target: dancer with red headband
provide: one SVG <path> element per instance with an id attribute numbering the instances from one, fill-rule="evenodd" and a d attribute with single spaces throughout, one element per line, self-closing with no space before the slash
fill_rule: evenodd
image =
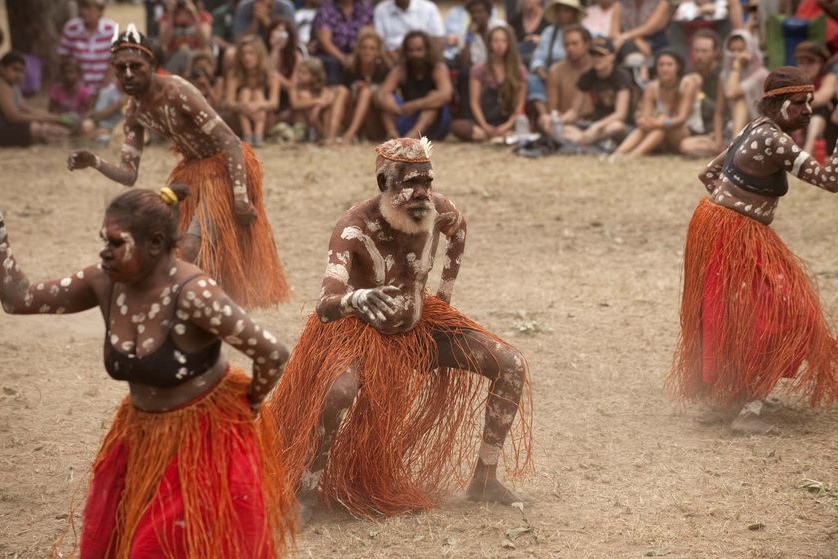
<path id="1" fill-rule="evenodd" d="M 270 306 L 286 300 L 290 293 L 277 253 L 273 235 L 262 205 L 262 169 L 251 148 L 240 141 L 195 87 L 179 76 L 160 76 L 155 74 L 156 61 L 149 41 L 130 24 L 124 33 L 116 34 L 112 47 L 112 64 L 121 87 L 129 97 L 125 115 L 125 137 L 119 164 L 111 163 L 86 150 L 72 151 L 67 162 L 69 170 L 93 167 L 112 180 L 131 187 L 136 181 L 147 128 L 171 141 L 183 157 L 170 176 L 169 183 L 187 184 L 193 195 L 182 205 L 179 228 L 184 235 L 180 248 L 182 257 L 195 263 L 216 279 L 237 302 L 246 308 Z"/>
<path id="2" fill-rule="evenodd" d="M 667 377 L 668 388 L 684 400 L 706 400 L 736 413 L 731 426 L 736 433 L 769 433 L 777 429 L 759 416 L 771 402 L 764 401 L 781 378 L 792 379 L 787 389 L 805 394 L 810 405 L 829 404 L 838 397 L 838 346 L 824 316 L 815 286 L 804 268 L 770 226 L 780 198 L 788 191 L 787 173 L 830 192 L 838 192 L 838 152 L 834 152 L 823 167 L 811 155 L 795 145 L 789 134 L 806 126 L 811 118 L 814 89 L 797 67 L 781 67 L 767 77 L 759 110 L 764 115 L 750 122 L 726 150 L 717 156 L 699 176 L 708 192 L 695 211 L 687 234 L 681 314 L 681 331 L 672 368 Z"/>

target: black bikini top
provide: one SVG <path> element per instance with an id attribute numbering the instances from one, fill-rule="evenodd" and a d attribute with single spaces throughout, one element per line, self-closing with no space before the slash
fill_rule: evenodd
<path id="1" fill-rule="evenodd" d="M 169 330 L 162 344 L 152 353 L 139 357 L 126 354 L 116 349 L 110 341 L 111 333 L 108 325 L 104 343 L 104 364 L 109 376 L 116 380 L 121 380 L 161 388 L 170 388 L 180 385 L 196 375 L 201 375 L 215 365 L 220 355 L 221 341 L 217 340 L 198 351 L 188 352 L 177 347 L 172 337 L 172 329 Z M 106 324 L 109 324 L 111 301 L 114 293 L 112 285 L 106 316 Z M 201 274 L 196 274 L 186 279 L 181 285 L 185 284 Z M 174 323 L 174 311 L 177 297 L 172 305 L 172 315 L 171 322 Z"/>
<path id="2" fill-rule="evenodd" d="M 763 177 L 757 177 L 750 174 L 735 165 L 734 160 L 735 155 L 740 146 L 749 136 L 750 131 L 755 127 L 752 121 L 728 149 L 721 172 L 736 186 L 746 191 L 765 196 L 780 197 L 788 193 L 788 182 L 785 169 L 781 169 L 770 175 Z M 757 125 L 765 124 L 764 121 Z"/>

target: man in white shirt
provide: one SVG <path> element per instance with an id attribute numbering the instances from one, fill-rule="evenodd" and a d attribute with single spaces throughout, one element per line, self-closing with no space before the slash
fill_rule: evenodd
<path id="1" fill-rule="evenodd" d="M 405 35 L 410 31 L 419 30 L 426 32 L 435 42 L 437 47 L 441 49 L 445 34 L 443 21 L 437 6 L 429 0 L 384 0 L 376 6 L 374 13 L 374 26 L 376 31 L 382 38 L 388 51 L 395 54 L 399 51 Z"/>

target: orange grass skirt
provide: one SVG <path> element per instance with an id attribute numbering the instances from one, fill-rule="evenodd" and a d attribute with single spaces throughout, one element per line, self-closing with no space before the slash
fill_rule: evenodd
<path id="1" fill-rule="evenodd" d="M 472 372 L 436 368 L 437 347 L 433 333 L 456 334 L 471 330 L 488 336 L 492 344 L 507 344 L 436 297 L 426 297 L 420 324 L 404 334 L 386 335 L 352 316 L 323 324 L 316 315 L 311 315 L 270 404 L 287 445 L 283 455 L 292 483 L 299 483 L 316 447 L 316 430 L 328 391 L 336 379 L 354 365 L 361 386 L 353 405 L 349 408 L 336 436 L 320 485 L 321 497 L 328 505 L 340 504 L 354 515 L 364 517 L 390 516 L 433 507 L 451 485 L 465 483 L 463 464 L 471 464 L 486 402 L 481 389 L 485 378 Z M 531 439 L 529 423 L 532 413 L 528 379 L 512 436 L 512 456 L 505 456 L 514 475 L 521 475 L 529 467 Z"/>
<path id="2" fill-rule="evenodd" d="M 838 398 L 838 347 L 825 319 L 815 286 L 802 264 L 769 226 L 703 199 L 697 206 L 689 226 L 684 256 L 684 284 L 681 305 L 681 330 L 672 366 L 666 378 L 667 388 L 676 396 L 689 400 L 707 400 L 723 406 L 738 405 L 746 401 L 765 398 L 781 378 L 793 378 L 787 389 L 805 394 L 811 405 L 828 404 Z"/>
<path id="3" fill-rule="evenodd" d="M 262 168 L 250 146 L 242 144 L 247 174 L 248 196 L 258 216 L 249 226 L 241 226 L 235 221 L 234 201 L 226 155 L 220 152 L 211 157 L 202 159 L 182 159 L 169 176 L 169 184 L 182 183 L 190 187 L 192 194 L 180 203 L 179 231 L 184 234 L 197 213 L 202 233 L 196 264 L 218 281 L 224 290 L 239 304 L 246 308 L 265 307 L 275 305 L 288 299 L 290 292 L 278 255 L 272 231 L 263 206 L 262 179 Z"/>
<path id="4" fill-rule="evenodd" d="M 155 413 L 143 412 L 131 405 L 129 397 L 123 401 L 95 460 L 84 512 L 80 551 L 81 558 L 109 558 L 117 559 L 147 557 L 219 559 L 242 558 L 271 559 L 284 554 L 296 528 L 296 500 L 277 455 L 276 427 L 269 412 L 254 421 L 245 396 L 250 379 L 239 369 L 226 375 L 209 394 L 175 411 Z"/>

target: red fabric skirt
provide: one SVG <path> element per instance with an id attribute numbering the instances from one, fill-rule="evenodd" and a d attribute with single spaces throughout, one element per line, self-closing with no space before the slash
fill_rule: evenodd
<path id="1" fill-rule="evenodd" d="M 807 394 L 811 405 L 832 403 L 838 396 L 838 347 L 825 319 L 816 289 L 803 265 L 769 226 L 703 199 L 696 209 L 689 227 L 684 256 L 684 285 L 681 304 L 681 330 L 672 367 L 667 377 L 667 386 L 675 395 L 688 400 L 702 399 L 726 406 L 766 397 L 781 378 L 794 378 L 787 388 Z"/>
<path id="2" fill-rule="evenodd" d="M 296 527 L 296 501 L 277 457 L 276 428 L 269 413 L 255 421 L 244 397 L 250 380 L 240 370 L 228 374 L 210 394 L 175 411 L 156 413 L 143 412 L 133 407 L 127 399 L 123 402 L 96 458 L 86 500 L 80 544 L 80 559 L 201 558 L 256 558 L 269 559 L 283 555 Z"/>

